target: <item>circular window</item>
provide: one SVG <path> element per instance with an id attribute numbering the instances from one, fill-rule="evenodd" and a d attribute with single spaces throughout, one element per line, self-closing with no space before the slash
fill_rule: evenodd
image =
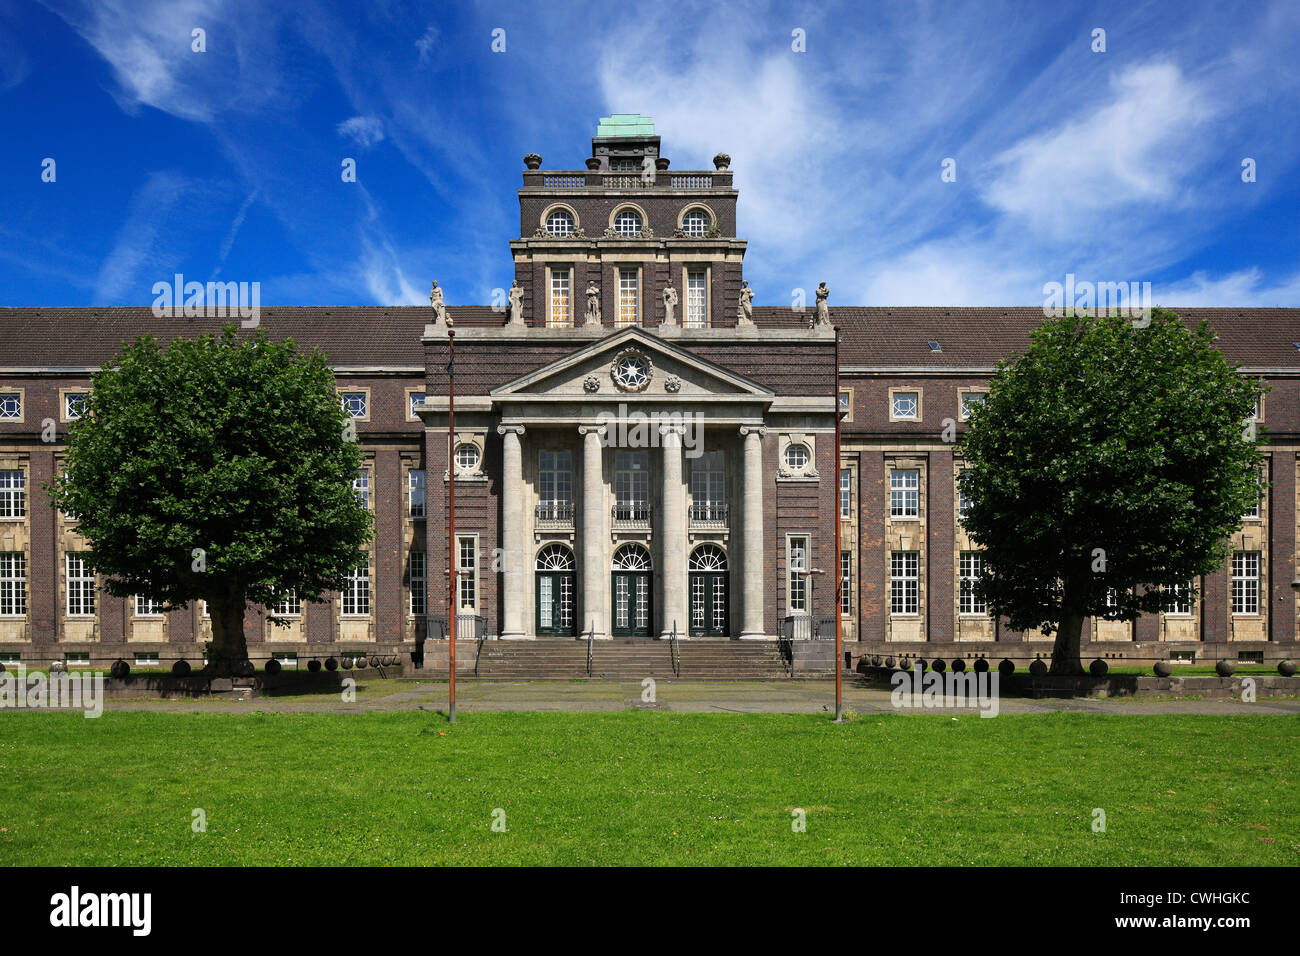
<path id="1" fill-rule="evenodd" d="M 638 352 L 628 351 L 617 356 L 611 366 L 611 377 L 617 387 L 625 391 L 641 391 L 648 385 L 651 377 L 651 365 L 649 360 Z"/>
<path id="2" fill-rule="evenodd" d="M 624 210 L 617 214 L 614 221 L 615 232 L 621 237 L 633 237 L 642 230 L 643 226 L 641 216 L 633 210 Z"/>
<path id="3" fill-rule="evenodd" d="M 455 451 L 455 462 L 458 472 L 472 472 L 477 468 L 480 458 L 480 452 L 477 446 L 470 444 L 460 444 Z"/>
<path id="4" fill-rule="evenodd" d="M 549 214 L 546 221 L 546 230 L 551 236 L 560 237 L 567 237 L 573 233 L 575 225 L 574 217 L 567 210 L 556 210 Z"/>
<path id="5" fill-rule="evenodd" d="M 787 467 L 792 470 L 801 470 L 807 466 L 810 460 L 810 453 L 808 447 L 802 444 L 794 443 L 787 446 L 784 452 L 784 460 Z"/>
<path id="6" fill-rule="evenodd" d="M 687 212 L 683 219 L 683 231 L 690 237 L 705 237 L 711 224 L 708 214 L 699 209 L 694 209 Z"/>

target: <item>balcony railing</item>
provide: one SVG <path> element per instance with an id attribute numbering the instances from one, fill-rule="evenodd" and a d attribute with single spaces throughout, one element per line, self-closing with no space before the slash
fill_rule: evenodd
<path id="1" fill-rule="evenodd" d="M 690 527 L 697 529 L 728 529 L 728 506 L 727 502 L 711 501 L 696 501 L 691 504 L 690 511 Z"/>
<path id="2" fill-rule="evenodd" d="M 536 504 L 535 521 L 537 529 L 572 529 L 574 525 L 574 506 L 572 501 L 543 501 Z"/>
<path id="3" fill-rule="evenodd" d="M 613 528 L 621 530 L 649 530 L 651 523 L 651 505 L 647 502 L 619 502 L 612 508 L 612 518 Z"/>
<path id="4" fill-rule="evenodd" d="M 544 188 L 584 188 L 586 184 L 585 176 L 579 173 L 574 174 L 551 174 L 543 177 Z"/>
<path id="5" fill-rule="evenodd" d="M 833 640 L 835 636 L 835 617 L 815 617 L 805 614 L 786 616 L 781 622 L 781 639 L 786 640 Z"/>

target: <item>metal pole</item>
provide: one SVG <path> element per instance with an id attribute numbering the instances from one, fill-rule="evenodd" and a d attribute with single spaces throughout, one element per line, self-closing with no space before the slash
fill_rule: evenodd
<path id="1" fill-rule="evenodd" d="M 840 514 L 839 497 L 842 466 L 841 457 L 841 414 L 839 405 L 840 387 L 839 358 L 840 326 L 835 326 L 835 459 L 836 463 L 835 488 L 836 492 L 835 515 L 835 551 L 836 571 L 835 643 L 835 721 L 842 721 L 842 676 L 843 658 L 842 615 L 843 598 L 842 591 L 844 583 L 841 529 L 842 518 Z"/>
<path id="2" fill-rule="evenodd" d="M 456 714 L 456 642 L 458 599 L 457 553 L 455 529 L 455 476 L 456 470 L 454 456 L 454 330 L 448 328 L 449 348 L 449 362 L 447 367 L 449 382 L 448 469 L 449 530 L 448 534 L 449 572 L 448 582 L 449 596 L 449 723 L 454 723 Z"/>

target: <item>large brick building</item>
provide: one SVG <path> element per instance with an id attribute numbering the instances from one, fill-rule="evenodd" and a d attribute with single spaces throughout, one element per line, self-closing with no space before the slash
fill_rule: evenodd
<path id="1" fill-rule="evenodd" d="M 263 609 L 248 608 L 246 626 L 252 657 L 317 657 L 349 650 L 405 655 L 440 634 L 448 612 L 448 482 L 455 470 L 458 610 L 486 635 L 510 639 L 572 636 L 661 637 L 674 628 L 693 639 L 773 639 L 791 622 L 841 620 L 850 651 L 1025 658 L 1047 653 L 1047 637 L 1013 632 L 979 606 L 961 583 L 979 571 L 979 555 L 962 533 L 957 481 L 965 407 L 978 397 L 995 362 L 1025 347 L 1042 309 L 878 308 L 749 305 L 729 157 L 719 154 L 713 170 L 673 172 L 647 119 L 617 116 L 602 120 L 583 170 L 543 171 L 537 155 L 525 158 L 513 289 L 492 306 L 264 308 L 261 327 L 329 354 L 343 403 L 355 419 L 366 462 L 355 488 L 375 516 L 369 560 L 327 604 L 285 604 L 290 628 L 271 627 Z M 0 308 L 0 661 L 198 659 L 211 628 L 201 605 L 163 613 L 144 598 L 121 600 L 99 591 L 83 566 L 75 521 L 50 507 L 43 485 L 60 469 L 62 437 L 89 389 L 89 375 L 136 335 L 195 335 L 221 327 L 221 319 L 156 318 L 149 308 Z M 1256 653 L 1296 640 L 1297 452 L 1300 446 L 1300 309 L 1187 309 L 1186 318 L 1211 320 L 1226 355 L 1272 387 L 1258 412 L 1269 431 L 1267 493 L 1236 535 L 1229 565 L 1200 582 L 1202 597 L 1174 613 L 1084 625 L 1088 652 L 1152 657 L 1151 646 L 1199 658 Z M 448 442 L 449 350 L 454 336 L 455 440 Z M 839 462 L 834 454 L 837 407 L 844 431 Z"/>

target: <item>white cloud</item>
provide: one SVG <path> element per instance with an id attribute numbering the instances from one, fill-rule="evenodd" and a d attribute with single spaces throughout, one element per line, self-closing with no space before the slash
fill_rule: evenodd
<path id="1" fill-rule="evenodd" d="M 337 130 L 340 135 L 350 138 L 359 146 L 364 149 L 368 148 L 384 140 L 385 134 L 383 122 L 376 116 L 359 116 L 352 117 L 338 124 Z"/>
<path id="2" fill-rule="evenodd" d="M 113 247 L 101 266 L 95 288 L 95 301 L 110 304 L 126 301 L 137 305 L 148 300 L 146 295 L 154 282 L 169 279 L 161 260 L 172 261 L 177 251 L 168 247 L 161 237 L 163 224 L 195 186 L 183 176 L 169 172 L 152 173 L 132 198 L 127 219 L 119 231 Z M 151 267 L 159 274 L 140 279 L 141 274 Z"/>
<path id="3" fill-rule="evenodd" d="M 1268 282 L 1259 268 L 1253 267 L 1213 278 L 1203 271 L 1194 272 L 1190 277 L 1168 285 L 1159 284 L 1152 288 L 1155 302 L 1175 307 L 1295 307 L 1300 306 L 1300 271 L 1278 281 Z"/>

